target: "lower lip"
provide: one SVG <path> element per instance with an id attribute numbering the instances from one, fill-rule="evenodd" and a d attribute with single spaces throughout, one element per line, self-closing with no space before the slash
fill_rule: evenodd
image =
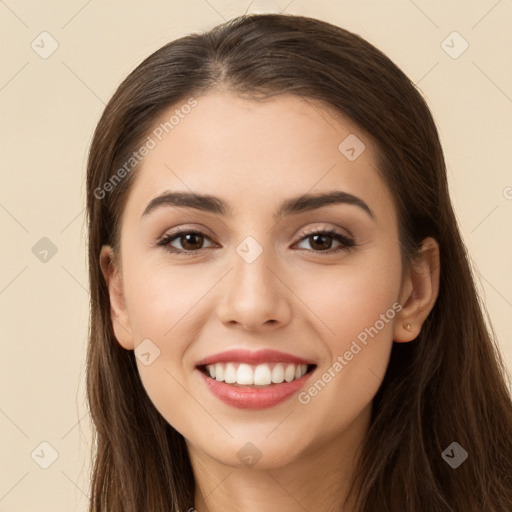
<path id="1" fill-rule="evenodd" d="M 231 385 L 224 382 L 218 381 L 204 374 L 201 370 L 197 369 L 211 392 L 223 402 L 231 406 L 242 409 L 262 409 L 271 407 L 281 403 L 288 399 L 302 388 L 313 372 L 314 374 L 314 369 L 300 378 L 290 382 L 284 382 L 280 384 L 275 384 L 265 388 L 244 387 Z"/>

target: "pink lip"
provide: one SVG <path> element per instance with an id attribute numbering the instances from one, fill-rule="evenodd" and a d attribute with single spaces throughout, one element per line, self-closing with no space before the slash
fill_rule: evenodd
<path id="1" fill-rule="evenodd" d="M 201 366 L 218 363 L 219 362 L 241 362 L 249 364 L 254 364 L 272 362 L 279 362 L 310 365 L 315 363 L 290 354 L 269 349 L 264 349 L 257 351 L 252 351 L 241 349 L 231 349 L 205 358 L 198 362 L 196 366 Z"/>
<path id="2" fill-rule="evenodd" d="M 310 371 L 297 380 L 275 384 L 265 388 L 243 387 L 230 384 L 213 379 L 200 370 L 197 370 L 210 391 L 221 401 L 231 406 L 241 409 L 262 409 L 271 407 L 283 402 L 299 391 L 314 372 Z"/>

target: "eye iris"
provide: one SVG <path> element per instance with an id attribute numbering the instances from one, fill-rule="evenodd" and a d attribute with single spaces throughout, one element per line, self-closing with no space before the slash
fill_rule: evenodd
<path id="1" fill-rule="evenodd" d="M 325 242 L 325 239 L 330 239 L 328 235 L 319 234 L 315 234 L 310 236 L 311 240 L 313 240 L 312 247 L 315 247 L 316 244 L 318 248 L 322 250 L 328 249 L 331 247 L 332 243 L 332 238 L 331 243 Z M 318 244 L 317 242 L 317 238 L 324 239 L 324 243 L 322 244 L 323 243 Z M 320 246 L 319 248 L 318 246 L 319 244 Z"/>
<path id="2" fill-rule="evenodd" d="M 202 235 L 195 233 L 188 233 L 190 234 L 182 235 L 180 238 L 182 241 L 185 240 L 185 243 L 182 242 L 182 245 L 185 250 L 191 250 L 196 249 L 201 247 L 197 247 L 197 239 L 199 239 L 199 246 L 201 246 L 202 245 L 203 237 Z M 192 243 L 190 243 L 190 239 L 192 239 Z M 194 241 L 195 239 L 196 243 L 194 245 Z"/>

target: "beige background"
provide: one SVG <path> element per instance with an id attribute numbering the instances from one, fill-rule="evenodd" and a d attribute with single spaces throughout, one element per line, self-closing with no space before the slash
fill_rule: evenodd
<path id="1" fill-rule="evenodd" d="M 404 0 L 382 1 L 252 1 L 209 0 L 133 2 L 86 0 L 42 2 L 15 0 L 0 0 L 0 45 L 3 54 L 0 69 L 1 168 L 0 211 L 1 234 L 0 307 L 2 318 L 2 356 L 0 363 L 0 512 L 37 511 L 59 512 L 86 511 L 91 433 L 84 392 L 84 366 L 87 336 L 88 308 L 84 214 L 86 152 L 96 123 L 115 87 L 142 59 L 168 41 L 189 32 L 207 29 L 233 16 L 258 9 L 308 15 L 328 21 L 360 34 L 385 52 L 422 89 L 437 122 L 445 152 L 453 201 L 464 237 L 479 275 L 479 284 L 508 366 L 512 370 L 512 275 L 511 268 L 512 160 L 512 0 L 449 1 Z M 470 44 L 458 58 L 450 57 L 440 44 L 455 30 Z M 41 238 L 48 237 L 58 250 L 43 263 L 31 250 Z M 40 54 L 51 49 L 52 40 L 42 32 L 46 30 L 59 45 L 55 52 L 43 60 Z M 452 36 L 446 41 L 456 53 L 462 48 L 463 41 Z M 46 470 L 39 465 L 51 462 L 52 448 L 39 443 L 47 441 L 59 456 Z"/>

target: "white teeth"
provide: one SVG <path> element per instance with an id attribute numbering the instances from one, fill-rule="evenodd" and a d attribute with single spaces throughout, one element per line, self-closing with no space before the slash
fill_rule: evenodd
<path id="1" fill-rule="evenodd" d="M 254 374 L 254 385 L 271 385 L 271 370 L 267 365 L 261 364 L 256 367 Z"/>
<path id="2" fill-rule="evenodd" d="M 287 381 L 285 382 L 290 382 L 295 379 L 295 374 L 296 370 L 294 365 L 293 364 L 289 364 L 286 368 L 285 372 L 284 373 L 284 379 Z"/>
<path id="3" fill-rule="evenodd" d="M 206 370 L 210 377 L 230 384 L 234 384 L 250 386 L 254 385 L 259 386 L 268 386 L 272 384 L 280 384 L 285 381 L 290 382 L 303 376 L 307 371 L 307 365 L 297 365 L 289 363 L 275 363 L 252 365 L 244 363 L 229 362 L 225 363 L 218 363 L 210 365 L 206 365 Z"/>
<path id="4" fill-rule="evenodd" d="M 224 366 L 218 363 L 215 366 L 215 373 L 216 377 L 215 377 L 217 381 L 224 381 Z"/>
<path id="5" fill-rule="evenodd" d="M 229 383 L 235 383 L 237 380 L 237 371 L 233 363 L 228 363 L 226 366 L 224 376 L 224 382 Z"/>
<path id="6" fill-rule="evenodd" d="M 250 365 L 241 363 L 238 368 L 236 376 L 236 383 L 244 385 L 253 385 L 254 381 L 253 370 Z"/>
<path id="7" fill-rule="evenodd" d="M 282 383 L 284 380 L 284 372 L 282 364 L 278 364 L 273 368 L 272 373 L 272 382 L 278 384 L 278 383 Z"/>

